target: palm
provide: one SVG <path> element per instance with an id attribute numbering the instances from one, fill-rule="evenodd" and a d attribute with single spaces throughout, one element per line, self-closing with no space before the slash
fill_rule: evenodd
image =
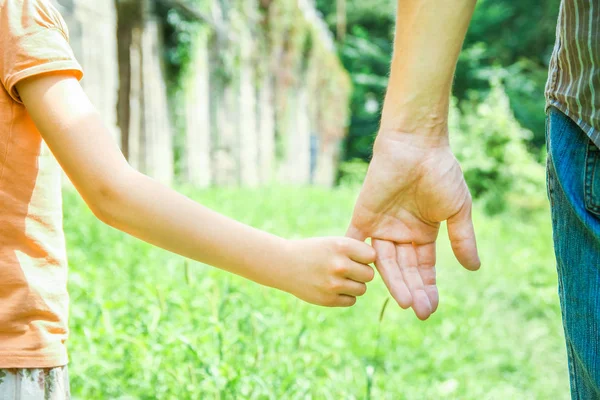
<path id="1" fill-rule="evenodd" d="M 479 266 L 470 216 L 471 200 L 462 172 L 447 143 L 420 146 L 397 138 L 392 140 L 380 137 L 376 146 L 375 154 L 355 208 L 348 234 L 359 239 L 371 237 L 378 254 L 376 265 L 392 295 L 402 307 L 412 306 L 419 318 L 425 319 L 437 308 L 438 298 L 435 275 L 435 243 L 441 222 L 448 219 L 448 229 L 456 256 L 466 268 L 475 269 Z"/>

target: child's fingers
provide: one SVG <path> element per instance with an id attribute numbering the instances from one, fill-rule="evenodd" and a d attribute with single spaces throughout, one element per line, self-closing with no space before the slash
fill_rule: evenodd
<path id="1" fill-rule="evenodd" d="M 342 295 L 337 296 L 336 303 L 335 307 L 348 307 L 353 306 L 356 302 L 357 301 L 356 297 L 351 296 L 342 294 Z"/>
<path id="2" fill-rule="evenodd" d="M 358 297 L 364 295 L 367 290 L 366 284 L 347 279 L 344 283 L 340 294 L 345 295 Z"/>
<path id="3" fill-rule="evenodd" d="M 350 239 L 349 238 L 345 244 L 346 254 L 353 260 L 360 263 L 365 264 L 370 264 L 375 262 L 376 257 L 376 253 L 374 249 L 369 245 L 363 242 L 358 241 Z"/>
<path id="4" fill-rule="evenodd" d="M 374 279 L 375 273 L 372 267 L 353 261 L 349 261 L 350 264 L 346 273 L 345 277 L 354 281 L 363 283 L 370 282 Z"/>

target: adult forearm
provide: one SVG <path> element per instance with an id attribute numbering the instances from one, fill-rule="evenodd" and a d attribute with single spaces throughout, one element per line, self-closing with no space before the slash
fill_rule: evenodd
<path id="1" fill-rule="evenodd" d="M 446 135 L 446 127 L 451 87 L 457 61 L 474 8 L 476 0 L 398 0 L 396 33 L 390 79 L 382 114 L 381 134 L 406 133 L 419 133 L 425 135 Z"/>

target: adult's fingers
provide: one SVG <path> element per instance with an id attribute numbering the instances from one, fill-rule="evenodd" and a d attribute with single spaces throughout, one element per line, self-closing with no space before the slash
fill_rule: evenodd
<path id="1" fill-rule="evenodd" d="M 414 246 L 411 242 L 410 244 L 396 244 L 397 261 L 403 276 L 405 282 L 409 289 L 413 299 L 412 308 L 419 319 L 424 320 L 428 318 L 434 310 L 425 290 L 425 286 L 419 272 L 417 254 Z"/>
<path id="2" fill-rule="evenodd" d="M 448 233 L 453 251 L 457 259 L 466 269 L 474 271 L 479 269 L 481 265 L 477 249 L 475 234 L 471 214 L 472 204 L 469 198 L 458 213 L 448 219 L 447 224 Z"/>
<path id="3" fill-rule="evenodd" d="M 436 283 L 436 247 L 435 242 L 431 243 L 415 246 L 418 263 L 418 270 L 424 285 L 424 289 L 429 299 L 432 308 L 432 312 L 436 312 L 439 302 L 439 295 Z"/>
<path id="4" fill-rule="evenodd" d="M 360 230 L 354 226 L 355 225 L 351 223 L 348 228 L 345 236 L 354 239 L 364 242 L 368 236 Z"/>
<path id="5" fill-rule="evenodd" d="M 405 282 L 401 271 L 399 267 L 396 255 L 396 248 L 393 242 L 381 240 L 373 239 L 372 244 L 377 253 L 377 257 L 375 265 L 389 291 L 392 296 L 400 306 L 405 309 L 409 308 L 413 302 L 412 296 Z"/>
<path id="6" fill-rule="evenodd" d="M 364 264 L 356 262 L 351 261 L 348 269 L 345 275 L 345 277 L 354 281 L 359 282 L 371 282 L 374 278 L 374 274 L 373 268 Z"/>

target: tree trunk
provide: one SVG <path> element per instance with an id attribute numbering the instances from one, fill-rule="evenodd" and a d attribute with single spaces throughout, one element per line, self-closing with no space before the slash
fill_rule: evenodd
<path id="1" fill-rule="evenodd" d="M 208 46 L 208 33 L 202 32 L 196 37 L 191 64 L 186 72 L 184 87 L 185 95 L 186 138 L 185 142 L 184 167 L 185 179 L 190 183 L 199 187 L 206 187 L 210 185 L 212 171 L 210 154 L 211 150 L 210 98 L 209 79 L 210 72 Z"/>

